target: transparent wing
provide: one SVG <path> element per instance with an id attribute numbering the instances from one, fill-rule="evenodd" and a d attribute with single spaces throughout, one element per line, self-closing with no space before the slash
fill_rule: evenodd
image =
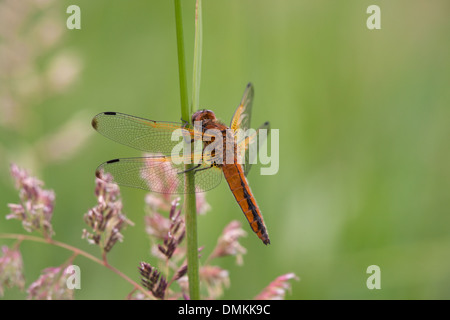
<path id="1" fill-rule="evenodd" d="M 185 177 L 186 173 L 184 164 L 174 164 L 170 157 L 162 156 L 155 156 L 151 157 L 129 158 L 116 159 L 108 161 L 100 165 L 97 169 L 96 176 L 101 179 L 106 174 L 111 174 L 114 182 L 122 186 L 133 187 L 160 193 L 180 194 L 185 193 L 203 192 L 211 189 L 215 187 L 221 182 L 222 176 L 222 170 L 207 163 L 203 163 L 194 170 L 195 187 L 188 189 L 185 186 Z"/>
<path id="2" fill-rule="evenodd" d="M 270 122 L 265 122 L 255 131 L 251 135 L 247 136 L 241 140 L 237 143 L 238 157 L 244 156 L 243 164 L 243 168 L 245 176 L 247 176 L 252 166 L 255 162 L 258 150 L 258 140 L 259 142 L 259 146 L 266 142 L 267 136 L 270 132 Z M 262 130 L 266 130 L 265 134 L 261 134 Z"/>
<path id="3" fill-rule="evenodd" d="M 241 129 L 245 131 L 250 128 L 251 114 L 254 94 L 254 90 L 253 86 L 250 82 L 246 88 L 243 96 L 240 103 L 235 112 L 233 116 L 229 127 L 233 130 Z"/>
<path id="4" fill-rule="evenodd" d="M 92 126 L 101 134 L 115 141 L 139 150 L 154 153 L 162 153 L 166 154 L 170 153 L 174 146 L 178 144 L 181 140 L 173 141 L 171 139 L 174 130 L 183 128 L 183 123 L 157 121 L 149 120 L 129 115 L 116 112 L 104 112 L 95 116 L 92 121 Z M 191 130 L 187 128 L 184 132 L 186 136 L 191 134 Z"/>

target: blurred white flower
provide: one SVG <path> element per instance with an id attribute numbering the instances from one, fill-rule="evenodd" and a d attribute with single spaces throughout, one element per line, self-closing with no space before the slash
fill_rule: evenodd
<path id="1" fill-rule="evenodd" d="M 32 116 L 29 109 L 39 104 L 52 95 L 64 92 L 78 79 L 82 68 L 82 61 L 75 52 L 60 51 L 65 27 L 65 11 L 61 2 L 53 0 L 2 0 L 0 4 L 0 125 L 19 131 L 28 125 L 29 121 L 40 121 Z"/>
<path id="2" fill-rule="evenodd" d="M 81 61 L 79 57 L 73 53 L 68 52 L 64 52 L 55 57 L 51 62 L 48 69 L 47 74 L 48 83 L 50 88 L 57 92 L 62 92 L 68 89 L 75 81 L 78 77 L 80 73 L 82 65 Z"/>
<path id="3" fill-rule="evenodd" d="M 60 126 L 55 132 L 40 139 L 36 145 L 36 148 L 40 156 L 41 160 L 47 163 L 55 162 L 68 159 L 78 152 L 93 132 L 92 130 L 86 130 L 85 127 L 86 123 L 89 123 L 89 114 L 82 111 L 82 112 L 77 113 Z"/>

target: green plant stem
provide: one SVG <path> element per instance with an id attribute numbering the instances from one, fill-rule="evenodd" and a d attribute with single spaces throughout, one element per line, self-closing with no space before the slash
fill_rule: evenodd
<path id="1" fill-rule="evenodd" d="M 193 83 L 192 92 L 192 109 L 194 112 L 199 108 L 200 86 L 201 72 L 202 50 L 202 4 L 201 0 L 196 0 L 195 23 L 195 31 L 194 50 L 193 73 L 193 78 L 192 85 Z"/>
<path id="2" fill-rule="evenodd" d="M 191 300 L 200 300 L 199 270 L 197 234 L 197 227 L 196 200 L 195 193 L 190 192 L 195 189 L 194 173 L 190 170 L 185 176 L 185 196 L 184 203 L 186 219 L 187 260 L 188 266 L 189 296 Z M 181 108 L 181 113 L 183 121 L 190 121 L 191 111 L 188 102 L 184 47 L 183 30 L 180 0 L 174 0 L 175 10 L 176 29 L 179 73 Z M 186 165 L 186 170 L 190 169 L 192 164 Z"/>
<path id="3" fill-rule="evenodd" d="M 176 33 L 177 41 L 177 54 L 178 58 L 179 80 L 179 85 L 181 105 L 181 109 L 182 119 L 189 122 L 191 113 L 189 107 L 188 100 L 188 96 L 186 74 L 185 60 L 184 47 L 184 41 L 182 19 L 181 7 L 180 0 L 174 0 L 175 8 Z"/>
<path id="4" fill-rule="evenodd" d="M 5 239 L 16 239 L 21 242 L 25 240 L 30 241 L 45 243 L 63 248 L 72 252 L 76 255 L 84 256 L 85 257 L 92 261 L 109 269 L 121 277 L 132 285 L 133 285 L 134 289 L 140 290 L 144 294 L 150 298 L 154 299 L 150 292 L 131 279 L 126 275 L 119 270 L 112 266 L 105 260 L 103 261 L 92 255 L 82 250 L 68 244 L 50 239 L 46 239 L 39 237 L 29 235 L 17 234 L 0 234 L 0 238 Z"/>

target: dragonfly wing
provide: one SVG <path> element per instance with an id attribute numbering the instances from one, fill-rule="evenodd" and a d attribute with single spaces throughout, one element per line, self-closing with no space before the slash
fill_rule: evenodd
<path id="1" fill-rule="evenodd" d="M 253 86 L 250 82 L 246 88 L 240 103 L 235 112 L 233 116 L 229 127 L 233 130 L 241 129 L 245 131 L 250 128 L 251 114 L 254 94 L 254 90 Z"/>
<path id="2" fill-rule="evenodd" d="M 186 172 L 184 164 L 177 164 L 173 163 L 171 158 L 166 156 L 155 156 L 153 157 L 125 158 L 111 160 L 102 164 L 97 168 L 96 175 L 101 179 L 106 175 L 111 175 L 113 179 L 112 181 L 122 186 L 133 187 L 160 193 L 176 194 L 202 192 L 209 190 L 217 186 L 221 182 L 222 176 L 222 170 L 205 163 L 204 163 L 194 170 L 195 187 L 188 190 L 185 186 L 185 178 Z"/>
<path id="3" fill-rule="evenodd" d="M 258 148 L 258 140 L 260 147 L 265 142 L 270 131 L 270 122 L 265 122 L 255 131 L 250 135 L 245 137 L 241 141 L 237 143 L 238 152 L 240 156 L 243 151 L 245 157 L 243 164 L 243 168 L 245 176 L 247 176 L 252 166 L 256 160 Z M 262 130 L 266 130 L 266 134 L 260 134 Z"/>
<path id="4" fill-rule="evenodd" d="M 172 142 L 172 135 L 174 131 L 184 129 L 183 133 L 183 137 L 190 136 L 191 132 L 188 128 L 184 128 L 182 123 L 155 121 L 132 116 L 126 114 L 115 112 L 104 112 L 95 116 L 92 121 L 92 126 L 101 134 L 115 141 L 139 150 L 154 153 L 160 153 L 169 154 L 176 145 L 180 143 L 181 139 L 181 134 L 177 140 Z"/>

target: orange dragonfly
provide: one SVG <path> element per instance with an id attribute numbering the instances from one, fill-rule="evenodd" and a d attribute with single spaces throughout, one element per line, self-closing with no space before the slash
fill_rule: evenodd
<path id="1" fill-rule="evenodd" d="M 203 192 L 216 187 L 224 176 L 237 202 L 247 219 L 251 228 L 266 245 L 271 243 L 259 208 L 251 191 L 246 177 L 253 161 L 249 155 L 250 148 L 255 146 L 262 129 L 269 129 L 269 123 L 265 122 L 261 127 L 252 134 L 237 141 L 236 133 L 240 129 L 245 131 L 250 128 L 251 112 L 254 93 L 253 85 L 249 83 L 228 127 L 215 118 L 215 114 L 210 110 L 199 110 L 192 115 L 192 124 L 201 122 L 200 130 L 196 130 L 186 122 L 182 123 L 149 120 L 116 112 L 104 112 L 95 116 L 92 121 L 93 128 L 103 135 L 117 142 L 155 155 L 144 157 L 114 159 L 101 164 L 97 169 L 96 174 L 100 179 L 105 172 L 111 174 L 114 182 L 120 185 L 143 189 L 161 193 L 184 193 Z M 201 136 L 202 144 L 201 154 L 191 154 L 195 159 L 196 155 L 200 159 L 187 170 L 185 164 L 174 160 L 171 155 L 172 150 L 180 141 L 172 141 L 172 133 L 178 129 L 184 130 L 188 135 L 183 135 L 187 144 L 194 142 L 194 138 Z M 210 129 L 215 129 L 222 134 L 223 141 L 217 149 L 223 154 L 231 155 L 232 161 L 223 162 L 217 160 L 217 155 L 213 152 L 206 156 L 205 150 L 217 137 L 208 133 Z M 195 186 L 187 189 L 185 183 L 185 174 L 190 171 L 194 172 Z M 242 150 L 246 153 L 245 162 L 238 161 L 238 150 Z"/>

